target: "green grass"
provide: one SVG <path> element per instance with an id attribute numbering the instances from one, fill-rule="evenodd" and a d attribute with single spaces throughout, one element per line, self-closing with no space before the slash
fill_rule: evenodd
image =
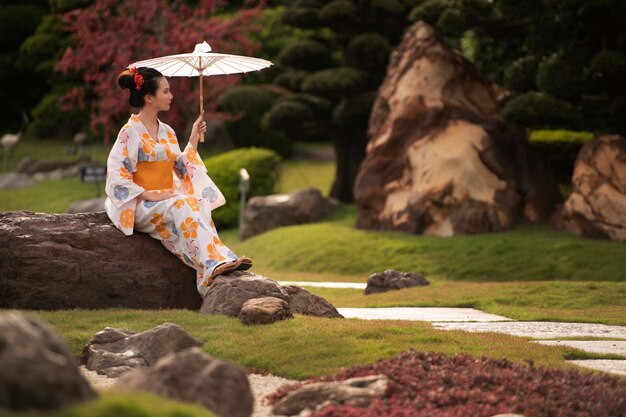
<path id="1" fill-rule="evenodd" d="M 133 394 L 107 393 L 97 399 L 68 407 L 55 411 L 38 412 L 34 411 L 17 413 L 2 410 L 2 417 L 124 417 L 214 417 L 215 415 L 200 405 L 185 404 L 144 392 L 131 393 Z"/>
<path id="2" fill-rule="evenodd" d="M 454 354 L 464 352 L 474 355 L 508 359 L 520 363 L 533 359 L 536 364 L 562 368 L 571 367 L 563 358 L 566 353 L 570 355 L 572 350 L 559 347 L 537 345 L 522 338 L 493 333 L 474 333 L 433 329 L 428 323 L 399 321 L 367 321 L 347 319 L 326 319 L 296 315 L 295 319 L 262 326 L 244 326 L 236 319 L 218 315 L 205 315 L 190 311 L 174 310 L 148 311 L 117 309 L 102 310 L 70 310 L 50 312 L 34 312 L 52 326 L 67 340 L 74 355 L 79 356 L 83 346 L 94 334 L 108 326 L 144 331 L 165 322 L 176 323 L 196 338 L 205 342 L 203 349 L 213 356 L 235 362 L 251 370 L 271 372 L 276 375 L 297 379 L 336 373 L 343 367 L 372 363 L 381 358 L 388 358 L 410 348 Z"/>
<path id="3" fill-rule="evenodd" d="M 324 195 L 328 195 L 334 178 L 335 168 L 334 162 L 296 161 L 288 160 L 282 163 L 281 177 L 277 185 L 277 193 L 290 193 L 296 190 L 311 187 L 318 188 Z"/>
<path id="4" fill-rule="evenodd" d="M 411 235 L 400 232 L 384 232 L 355 229 L 356 209 L 351 206 L 329 220 L 321 223 L 278 228 L 243 242 L 228 242 L 236 253 L 244 253 L 254 259 L 257 270 L 290 272 L 329 273 L 348 275 L 365 275 L 391 268 L 422 273 L 430 279 L 461 281 L 532 281 L 555 280 L 580 281 L 626 281 L 626 244 L 583 238 L 542 225 L 525 225 L 505 233 L 464 236 L 449 238 Z"/>
<path id="5" fill-rule="evenodd" d="M 65 212 L 73 201 L 95 198 L 96 194 L 95 184 L 91 183 L 81 183 L 80 179 L 76 178 L 67 178 L 62 180 L 37 182 L 31 187 L 19 189 L 4 189 L 0 190 L 0 211 L 8 211 L 25 210 L 48 213 L 61 213 Z M 104 195 L 104 184 L 100 184 L 100 196 Z"/>
<path id="6" fill-rule="evenodd" d="M 518 320 L 531 321 L 562 321 L 600 323 L 612 325 L 626 325 L 626 283 L 602 282 L 576 282 L 560 281 L 516 282 L 499 283 L 491 282 L 477 283 L 467 282 L 437 281 L 426 287 L 418 287 L 365 296 L 362 290 L 307 287 L 308 291 L 323 297 L 336 306 L 347 307 L 468 307 Z"/>

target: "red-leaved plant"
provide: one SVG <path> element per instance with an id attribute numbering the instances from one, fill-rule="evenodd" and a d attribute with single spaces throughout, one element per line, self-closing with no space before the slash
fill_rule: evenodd
<path id="1" fill-rule="evenodd" d="M 439 353 L 416 352 L 412 350 L 390 359 L 379 361 L 375 364 L 344 369 L 335 376 L 310 379 L 304 383 L 347 379 L 359 376 L 383 374 L 388 376 L 390 383 L 384 396 L 373 400 L 368 408 L 360 408 L 344 405 L 328 406 L 313 414 L 314 417 L 486 417 L 506 413 L 522 414 L 526 417 L 626 417 L 626 380 L 604 374 L 545 368 L 516 364 L 504 359 L 476 358 L 465 354 L 450 356 Z M 269 403 L 274 404 L 302 383 L 281 389 L 268 397 Z"/>
<path id="2" fill-rule="evenodd" d="M 71 32 L 76 43 L 75 47 L 67 49 L 57 65 L 56 69 L 64 73 L 74 72 L 82 76 L 84 84 L 71 90 L 62 98 L 62 108 L 90 105 L 90 127 L 95 130 L 101 129 L 107 142 L 129 116 L 128 95 L 117 86 L 117 75 L 135 61 L 166 55 L 192 52 L 196 43 L 207 41 L 215 52 L 235 54 L 251 54 L 256 47 L 249 41 L 249 33 L 258 29 L 253 20 L 260 12 L 265 0 L 247 0 L 239 11 L 226 17 L 215 13 L 228 2 L 223 0 L 199 0 L 197 6 L 191 7 L 179 0 L 97 0 L 92 6 L 71 11 L 60 16 L 67 30 Z M 169 79 L 174 97 L 172 109 L 162 118 L 176 129 L 186 129 L 199 112 L 198 78 L 175 77 Z M 216 111 L 216 97 L 239 80 L 239 76 L 204 77 L 204 94 L 207 116 Z"/>

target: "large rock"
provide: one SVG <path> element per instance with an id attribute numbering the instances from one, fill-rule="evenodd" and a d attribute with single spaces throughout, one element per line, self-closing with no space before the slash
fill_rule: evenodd
<path id="1" fill-rule="evenodd" d="M 253 197 L 248 203 L 244 213 L 244 220 L 241 234 L 242 240 L 272 229 L 284 226 L 316 222 L 340 209 L 340 204 L 336 199 L 324 197 L 318 189 L 312 188 L 307 188 L 288 195 L 274 195 Z"/>
<path id="2" fill-rule="evenodd" d="M 427 24 L 419 21 L 407 31 L 401 44 L 391 57 L 386 78 L 380 88 L 370 118 L 367 156 L 360 168 L 355 187 L 355 195 L 358 208 L 358 226 L 362 228 L 400 230 L 412 233 L 444 236 L 503 231 L 512 228 L 522 216 L 532 221 L 546 221 L 561 198 L 557 185 L 537 155 L 532 155 L 525 133 L 502 122 L 499 112 L 496 90 L 468 60 L 445 44 Z"/>
<path id="3" fill-rule="evenodd" d="M 35 181 L 27 175 L 22 173 L 12 172 L 0 174 L 0 189 L 11 189 L 26 188 L 31 186 L 35 184 Z"/>
<path id="4" fill-rule="evenodd" d="M 168 355 L 157 362 L 153 367 L 134 371 L 127 374 L 121 378 L 113 389 L 120 391 L 148 391 L 160 396 L 164 396 L 178 401 L 201 404 L 221 417 L 250 417 L 253 407 L 253 398 L 245 370 L 238 365 L 213 358 L 197 348 L 193 348 L 177 353 Z"/>
<path id="5" fill-rule="evenodd" d="M 289 296 L 285 290 L 275 281 L 265 277 L 248 272 L 235 271 L 227 276 L 218 276 L 211 284 L 200 309 L 200 313 L 213 314 L 224 314 L 233 317 L 238 317 L 245 302 L 250 299 L 266 297 L 273 297 L 289 302 Z"/>
<path id="6" fill-rule="evenodd" d="M 340 405 L 344 404 L 356 407 L 367 407 L 374 398 L 383 396 L 387 389 L 389 381 L 385 375 L 373 375 L 362 377 L 358 377 L 340 381 L 314 383 L 306 385 L 288 394 L 275 405 L 272 411 L 275 415 L 282 415 L 291 416 L 314 412 L 328 405 Z"/>
<path id="7" fill-rule="evenodd" d="M 17 312 L 0 313 L 0 409 L 21 410 L 33 409 L 48 410 L 60 408 L 70 404 L 95 398 L 96 394 L 81 374 L 75 360 L 64 341 L 58 336 L 43 322 L 37 318 L 25 317 Z"/>
<path id="8" fill-rule="evenodd" d="M 197 292 L 195 271 L 185 265 L 159 242 L 146 234 L 138 233 L 127 237 L 114 227 L 104 212 L 87 214 L 49 214 L 26 212 L 2 212 L 0 218 L 0 308 L 37 309 L 105 308 L 116 307 L 157 309 L 164 308 L 198 309 L 202 299 Z"/>
<path id="9" fill-rule="evenodd" d="M 564 205 L 562 214 L 564 227 L 569 231 L 578 235 L 599 238 L 604 238 L 620 242 L 626 242 L 626 138 L 616 135 L 602 135 L 591 140 L 582 147 L 575 165 L 572 181 L 573 188 L 570 196 Z"/>
<path id="10" fill-rule="evenodd" d="M 282 286 L 289 296 L 289 306 L 292 313 L 330 318 L 344 318 L 331 303 L 321 297 L 311 293 L 304 289 L 294 285 Z"/>
<path id="11" fill-rule="evenodd" d="M 368 279 L 366 288 L 364 292 L 366 295 L 384 292 L 391 290 L 398 290 L 418 286 L 428 286 L 430 283 L 425 277 L 418 273 L 412 272 L 403 272 L 391 269 L 382 272 L 378 272 L 371 275 Z"/>
<path id="12" fill-rule="evenodd" d="M 133 369 L 153 365 L 161 358 L 168 354 L 178 352 L 188 348 L 202 346 L 202 342 L 195 339 L 177 325 L 169 323 L 165 323 L 147 331 L 138 333 L 127 330 L 108 327 L 98 333 L 84 346 L 80 361 L 88 369 L 109 377 L 117 377 Z"/>
<path id="13" fill-rule="evenodd" d="M 248 325 L 255 324 L 269 324 L 281 320 L 292 318 L 294 318 L 290 311 L 288 302 L 282 299 L 273 297 L 262 297 L 247 300 L 242 306 L 239 316 L 240 321 L 244 324 Z"/>

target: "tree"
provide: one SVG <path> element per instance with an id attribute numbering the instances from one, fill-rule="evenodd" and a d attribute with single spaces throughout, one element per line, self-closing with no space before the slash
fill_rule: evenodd
<path id="1" fill-rule="evenodd" d="M 273 61 L 277 64 L 270 79 L 277 94 L 260 119 L 259 132 L 277 132 L 292 141 L 332 141 L 336 152 L 337 167 L 331 195 L 345 202 L 353 201 L 353 186 L 358 169 L 365 155 L 369 114 L 378 88 L 383 79 L 391 48 L 399 42 L 404 30 L 410 23 L 407 18 L 408 12 L 417 0 L 300 0 L 291 3 L 284 11 L 281 19 L 284 24 L 299 31 L 298 36 L 282 47 Z M 269 88 L 257 85 L 256 89 Z"/>
<path id="2" fill-rule="evenodd" d="M 626 3 L 620 0 L 587 1 L 583 0 L 531 0 L 522 2 L 515 0 L 424 0 L 411 11 L 412 19 L 422 19 L 433 25 L 458 47 L 493 81 L 503 83 L 511 93 L 503 109 L 505 119 L 533 128 L 568 128 L 626 133 Z"/>
<path id="3" fill-rule="evenodd" d="M 82 9 L 76 9 L 62 15 L 61 19 L 75 39 L 76 45 L 67 49 L 56 68 L 66 75 L 79 74 L 84 83 L 63 96 L 63 107 L 68 109 L 78 106 L 87 106 L 90 114 L 90 127 L 102 134 L 106 140 L 110 140 L 128 114 L 127 98 L 122 94 L 116 83 L 117 76 L 126 66 L 135 61 L 148 58 L 191 51 L 196 43 L 206 40 L 215 51 L 237 54 L 250 54 L 255 46 L 247 40 L 249 33 L 256 29 L 253 20 L 264 5 L 263 1 L 246 1 L 243 9 L 225 16 L 219 15 L 220 7 L 226 3 L 219 0 L 198 0 L 196 6 L 192 7 L 181 1 L 149 0 L 97 0 L 94 4 Z M 177 103 L 164 119 L 179 131 L 187 130 L 187 124 L 198 114 L 198 80 L 177 78 L 172 80 L 174 95 Z M 205 77 L 205 107 L 208 114 L 216 110 L 215 98 L 228 87 L 239 80 L 239 76 Z"/>

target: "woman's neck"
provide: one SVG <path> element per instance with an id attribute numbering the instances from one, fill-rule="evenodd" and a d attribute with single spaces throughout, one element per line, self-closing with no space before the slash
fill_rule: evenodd
<path id="1" fill-rule="evenodd" d="M 138 116 L 142 122 L 145 126 L 154 126 L 158 125 L 157 111 L 145 107 L 140 110 Z"/>

